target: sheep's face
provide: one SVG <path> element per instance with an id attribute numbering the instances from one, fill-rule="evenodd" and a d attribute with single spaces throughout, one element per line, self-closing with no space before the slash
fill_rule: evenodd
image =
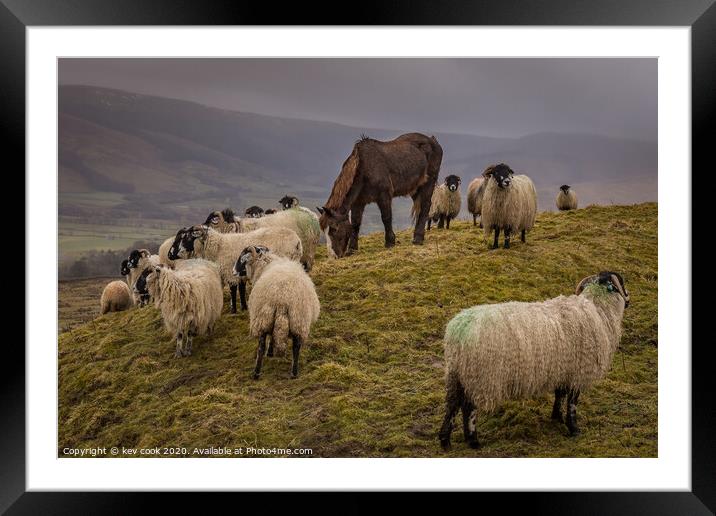
<path id="1" fill-rule="evenodd" d="M 329 256 L 336 258 L 341 258 L 347 254 L 348 244 L 352 229 L 347 211 L 342 209 L 332 209 L 324 207 L 323 208 L 317 207 L 317 209 L 321 215 L 319 220 L 320 226 L 326 236 Z"/>
<path id="2" fill-rule="evenodd" d="M 278 211 L 274 209 L 266 209 L 264 213 L 265 217 L 267 215 L 271 215 L 276 213 Z"/>
<path id="3" fill-rule="evenodd" d="M 194 245 L 196 240 L 205 238 L 206 233 L 208 230 L 208 226 L 194 226 L 180 229 L 177 233 L 174 241 L 168 252 L 168 258 L 174 260 L 191 257 L 194 252 Z"/>
<path id="4" fill-rule="evenodd" d="M 130 269 L 128 265 L 128 259 L 126 259 L 122 261 L 121 265 L 120 272 L 122 276 L 126 276 L 130 274 Z"/>
<path id="5" fill-rule="evenodd" d="M 245 215 L 250 218 L 259 218 L 263 216 L 264 212 L 264 210 L 258 206 L 254 206 L 250 207 L 245 210 Z"/>
<path id="6" fill-rule="evenodd" d="M 269 249 L 263 246 L 249 246 L 244 249 L 235 263 L 233 270 L 233 275 L 242 278 L 247 278 L 252 276 L 253 272 L 253 265 L 257 257 L 269 251 Z"/>
<path id="7" fill-rule="evenodd" d="M 629 305 L 630 301 L 630 296 L 628 290 L 626 289 L 624 280 L 620 273 L 609 271 L 602 271 L 597 274 L 583 279 L 578 285 L 576 290 L 576 294 L 579 295 L 589 283 L 595 283 L 606 286 L 608 292 L 617 293 L 623 297 L 626 309 Z"/>
<path id="8" fill-rule="evenodd" d="M 511 184 L 514 172 L 510 167 L 502 163 L 488 168 L 483 174 L 487 179 L 491 178 L 495 180 L 499 188 L 504 189 L 508 188 Z"/>
<path id="9" fill-rule="evenodd" d="M 149 267 L 142 272 L 136 281 L 133 288 L 135 293 L 141 296 L 145 296 L 150 294 L 154 287 L 155 282 L 160 273 L 161 267 L 159 266 L 152 266 L 154 267 Z"/>
<path id="10" fill-rule="evenodd" d="M 561 187 L 560 185 L 560 190 L 566 194 L 569 191 L 570 187 L 569 185 L 562 185 Z"/>
<path id="11" fill-rule="evenodd" d="M 296 197 L 287 195 L 280 199 L 279 203 L 282 207 L 283 210 L 286 210 L 295 207 L 299 205 L 298 199 Z"/>
<path id="12" fill-rule="evenodd" d="M 457 191 L 461 183 L 461 179 L 459 176 L 450 174 L 452 175 L 445 176 L 444 183 L 450 192 L 454 192 Z"/>
<path id="13" fill-rule="evenodd" d="M 131 269 L 132 268 L 137 268 L 141 258 L 150 256 L 150 252 L 145 249 L 139 250 L 133 250 L 130 254 L 127 261 L 127 267 Z"/>

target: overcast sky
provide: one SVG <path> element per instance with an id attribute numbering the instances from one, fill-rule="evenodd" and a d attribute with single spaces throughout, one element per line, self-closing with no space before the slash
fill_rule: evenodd
<path id="1" fill-rule="evenodd" d="M 86 84 L 194 101 L 215 107 L 285 117 L 328 121 L 364 127 L 422 131 L 467 133 L 489 136 L 519 136 L 539 132 L 585 132 L 655 141 L 657 137 L 657 59 L 436 59 L 61 59 L 59 67 L 59 84 Z"/>

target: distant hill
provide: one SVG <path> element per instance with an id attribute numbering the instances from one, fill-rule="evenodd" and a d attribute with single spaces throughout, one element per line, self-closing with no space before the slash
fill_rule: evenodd
<path id="1" fill-rule="evenodd" d="M 88 219 L 125 219 L 194 222 L 211 210 L 228 205 L 240 210 L 252 204 L 271 206 L 285 193 L 295 193 L 308 207 L 323 202 L 355 140 L 363 133 L 379 139 L 392 138 L 412 128 L 393 130 L 349 126 L 326 122 L 282 118 L 219 109 L 185 101 L 95 87 L 63 85 L 59 87 L 59 163 L 60 215 Z M 552 209 L 556 188 L 565 182 L 575 186 L 582 204 L 627 204 L 657 199 L 657 148 L 655 143 L 607 138 L 599 135 L 542 133 L 514 139 L 459 134 L 435 133 L 444 150 L 443 175 L 454 172 L 463 176 L 463 188 L 489 164 L 502 161 L 533 178 L 540 193 L 540 210 Z M 398 227 L 408 224 L 407 203 L 398 203 L 394 214 Z M 366 214 L 367 227 L 374 229 L 379 221 L 373 209 Z"/>

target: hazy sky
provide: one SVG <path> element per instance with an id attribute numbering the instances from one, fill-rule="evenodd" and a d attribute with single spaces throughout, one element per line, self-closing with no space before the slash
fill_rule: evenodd
<path id="1" fill-rule="evenodd" d="M 435 59 L 61 59 L 59 67 L 59 84 L 87 84 L 194 101 L 215 107 L 277 116 L 328 121 L 365 127 L 440 132 L 460 132 L 490 136 L 520 136 L 537 132 L 585 132 L 655 141 L 657 137 L 657 59 Z"/>

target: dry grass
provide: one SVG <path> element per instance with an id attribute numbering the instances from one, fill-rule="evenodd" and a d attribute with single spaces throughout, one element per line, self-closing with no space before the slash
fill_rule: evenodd
<path id="1" fill-rule="evenodd" d="M 328 261 L 322 246 L 313 273 L 323 311 L 301 356 L 301 373 L 297 380 L 289 380 L 290 355 L 265 359 L 261 380 L 251 380 L 257 341 L 248 337 L 247 313 L 223 314 L 213 338 L 195 339 L 193 357 L 173 359 L 174 342 L 163 331 L 160 316 L 153 307 L 102 316 L 59 336 L 59 447 L 163 446 L 208 447 L 312 447 L 314 456 L 343 457 L 423 457 L 440 456 L 523 457 L 656 457 L 657 447 L 657 205 L 652 203 L 633 206 L 593 207 L 568 212 L 540 214 L 526 245 L 516 241 L 511 250 L 489 250 L 480 230 L 460 221 L 448 231 L 430 230 L 424 246 L 411 246 L 409 232 L 400 232 L 396 249 L 384 250 L 382 233 L 362 237 L 358 254 L 338 261 Z M 461 431 L 454 434 L 452 451 L 441 453 L 436 436 L 444 411 L 442 337 L 445 325 L 464 306 L 510 300 L 539 300 L 571 292 L 580 278 L 606 268 L 623 272 L 633 302 L 625 314 L 623 341 L 608 377 L 580 396 L 579 415 L 582 435 L 570 439 L 565 426 L 550 421 L 551 397 L 506 403 L 492 415 L 478 421 L 478 436 L 485 447 L 474 451 L 463 445 Z M 83 291 L 61 291 L 61 302 L 76 303 L 67 299 Z M 98 305 L 99 293 L 91 302 Z"/>

